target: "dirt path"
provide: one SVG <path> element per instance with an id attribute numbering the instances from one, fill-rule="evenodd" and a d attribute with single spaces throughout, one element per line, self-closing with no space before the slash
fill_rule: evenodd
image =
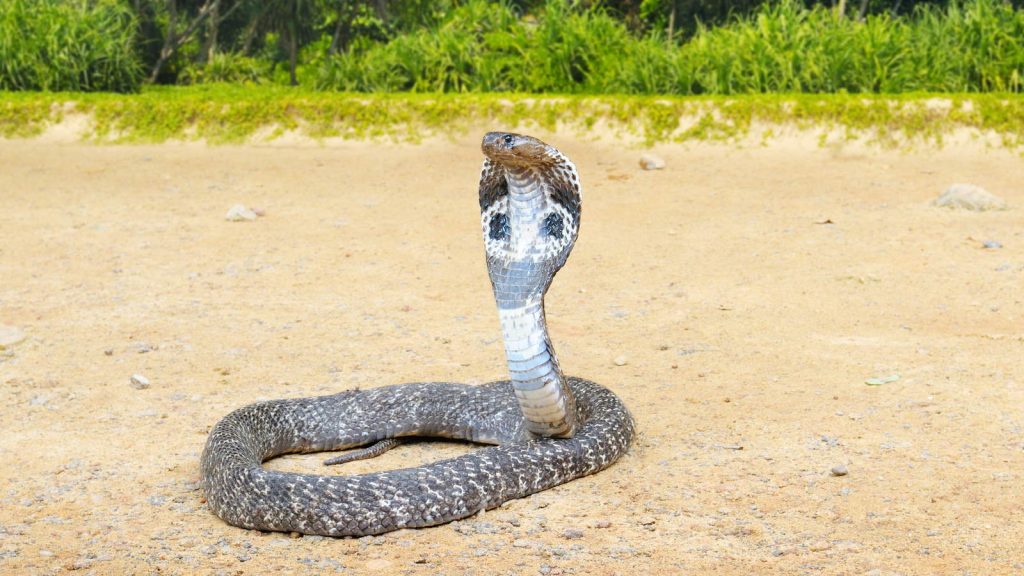
<path id="1" fill-rule="evenodd" d="M 632 452 L 613 468 L 463 522 L 372 538 L 340 540 L 257 533 L 229 527 L 208 512 L 197 484 L 199 454 L 210 426 L 233 408 L 260 399 L 303 396 L 414 380 L 486 381 L 503 375 L 503 354 L 478 231 L 475 191 L 480 157 L 475 136 L 417 146 L 354 143 L 325 146 L 96 146 L 31 140 L 0 142 L 0 324 L 20 328 L 26 338 L 0 353 L 0 573 L 191 574 L 636 574 L 649 573 L 1024 574 L 1024 160 L 1013 153 L 970 145 L 905 154 L 856 147 L 823 149 L 800 137 L 739 150 L 717 145 L 659 148 L 666 170 L 641 172 L 637 152 L 609 142 L 584 143 L 565 133 L 548 138 L 577 161 L 585 186 L 583 234 L 548 297 L 553 338 L 565 369 L 611 386 L 633 410 L 642 433 Z M 963 181 L 983 186 L 1009 201 L 1009 211 L 970 214 L 928 205 L 949 184 Z M 426 443 L 402 447 L 375 461 L 353 464 L 348 472 L 403 466 L 468 450 L 460 445 Z M 225 222 L 226 209 L 239 202 L 263 208 L 267 216 L 250 223 Z M 320 472 L 320 455 L 275 460 L 276 468 Z M 132 388 L 133 373 L 150 379 L 149 389 Z M 900 379 L 877 387 L 864 380 L 891 375 Z"/>

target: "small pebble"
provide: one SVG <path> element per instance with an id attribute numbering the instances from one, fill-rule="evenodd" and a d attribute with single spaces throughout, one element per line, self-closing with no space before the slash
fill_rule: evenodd
<path id="1" fill-rule="evenodd" d="M 623 355 L 621 355 L 616 357 L 613 361 L 613 363 L 617 366 L 624 366 L 628 363 L 628 359 Z"/>
<path id="2" fill-rule="evenodd" d="M 648 153 L 641 156 L 639 163 L 640 167 L 645 170 L 659 170 L 665 168 L 666 164 L 665 160 L 653 154 Z"/>
<path id="3" fill-rule="evenodd" d="M 510 513 L 502 514 L 496 518 L 501 521 L 505 522 L 513 526 L 517 527 L 521 526 L 521 522 L 519 518 L 514 514 Z"/>
<path id="4" fill-rule="evenodd" d="M 983 248 L 988 249 L 999 249 L 1004 246 L 998 241 L 992 240 L 987 240 L 983 242 Z"/>
<path id="5" fill-rule="evenodd" d="M 112 356 L 114 352 L 114 350 L 109 348 L 104 350 L 104 354 L 107 356 Z"/>
<path id="6" fill-rule="evenodd" d="M 141 390 L 144 389 L 148 389 L 150 386 L 150 381 L 145 376 L 138 374 L 133 374 L 130 379 L 131 385 L 133 388 Z"/>
<path id="7" fill-rule="evenodd" d="M 572 540 L 575 539 L 579 539 L 583 537 L 585 533 L 581 530 L 576 528 L 566 528 L 562 533 L 563 538 Z"/>
<path id="8" fill-rule="evenodd" d="M 843 476 L 848 475 L 849 471 L 847 466 L 843 464 L 839 464 L 832 467 L 831 472 L 832 476 Z"/>
<path id="9" fill-rule="evenodd" d="M 512 542 L 512 546 L 518 548 L 526 548 L 531 547 L 532 543 L 528 540 L 519 538 L 521 539 L 516 539 Z"/>
<path id="10" fill-rule="evenodd" d="M 639 521 L 641 525 L 648 526 L 656 524 L 656 519 L 652 516 L 643 516 Z"/>
<path id="11" fill-rule="evenodd" d="M 832 544 L 826 541 L 817 541 L 819 542 L 812 543 L 809 547 L 810 550 L 814 552 L 818 552 L 827 550 L 831 548 Z"/>
<path id="12" fill-rule="evenodd" d="M 229 209 L 225 217 L 226 220 L 236 222 L 253 221 L 257 219 L 259 215 L 256 212 L 241 204 L 236 204 Z"/>
<path id="13" fill-rule="evenodd" d="M 499 528 L 494 524 L 490 522 L 481 521 L 476 523 L 471 527 L 478 534 L 493 534 L 498 532 Z"/>
<path id="14" fill-rule="evenodd" d="M 601 519 L 603 520 L 596 520 L 593 524 L 595 528 L 602 529 L 611 528 L 611 522 L 607 520 Z"/>

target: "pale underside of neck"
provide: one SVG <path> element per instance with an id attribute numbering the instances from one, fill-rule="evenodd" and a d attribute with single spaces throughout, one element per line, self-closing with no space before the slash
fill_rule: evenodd
<path id="1" fill-rule="evenodd" d="M 529 431 L 540 436 L 568 437 L 574 433 L 576 424 L 575 401 L 562 373 L 548 335 L 544 310 L 543 293 L 538 293 L 516 302 L 499 302 L 499 311 L 511 381 Z M 528 169 L 507 171 L 508 191 L 508 217 L 514 230 L 510 245 L 511 257 L 531 258 L 539 245 L 534 236 L 547 208 L 543 180 L 539 173 Z"/>

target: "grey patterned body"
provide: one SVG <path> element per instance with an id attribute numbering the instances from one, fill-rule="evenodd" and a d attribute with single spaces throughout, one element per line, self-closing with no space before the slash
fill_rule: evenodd
<path id="1" fill-rule="evenodd" d="M 580 426 L 572 439 L 529 439 L 509 381 L 476 386 L 441 383 L 409 384 L 314 398 L 272 401 L 243 407 L 221 420 L 211 432 L 200 466 L 209 507 L 228 523 L 247 528 L 337 536 L 377 534 L 401 528 L 432 526 L 463 517 L 606 468 L 627 450 L 634 435 L 633 422 L 620 400 L 608 390 L 589 381 L 568 379 L 578 400 Z M 292 474 L 264 469 L 259 463 L 278 454 L 339 449 L 363 445 L 385 437 L 437 436 L 501 444 L 422 467 L 351 476 L 327 476 Z"/>
<path id="2" fill-rule="evenodd" d="M 338 536 L 377 534 L 401 528 L 435 525 L 463 517 L 603 469 L 625 454 L 634 437 L 634 423 L 627 409 L 613 393 L 596 383 L 562 375 L 547 331 L 542 300 L 554 276 L 567 259 L 579 230 L 580 188 L 575 166 L 557 150 L 529 136 L 489 132 L 481 145 L 486 158 L 480 180 L 480 205 L 487 263 L 502 326 L 510 380 L 477 386 L 448 383 L 407 384 L 321 397 L 258 403 L 235 410 L 211 430 L 201 461 L 201 479 L 211 510 L 230 524 L 248 528 Z M 497 445 L 426 466 L 353 476 L 304 475 L 265 470 L 260 463 L 279 454 L 347 449 L 408 436 L 452 438 Z M 379 453 L 394 443 L 389 442 L 336 460 L 346 460 Z"/>

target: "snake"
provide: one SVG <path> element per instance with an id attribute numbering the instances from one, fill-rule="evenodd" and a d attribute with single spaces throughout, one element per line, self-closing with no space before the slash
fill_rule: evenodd
<path id="1" fill-rule="evenodd" d="M 543 299 L 556 273 L 564 265 L 578 236 L 582 193 L 576 165 L 554 147 L 534 137 L 506 132 L 487 132 L 480 144 L 484 157 L 479 184 L 479 201 L 486 262 L 501 325 L 509 379 L 476 385 L 442 382 L 420 382 L 343 391 L 334 395 L 258 402 L 236 409 L 212 426 L 200 460 L 200 481 L 209 509 L 228 524 L 242 528 L 341 537 L 376 535 L 399 529 L 433 526 L 464 518 L 607 468 L 627 452 L 636 434 L 635 420 L 619 397 L 599 383 L 563 374 L 548 334 Z M 335 464 L 379 455 L 408 438 L 452 438 L 484 445 L 466 454 L 420 466 L 349 475 L 294 473 L 263 468 L 262 463 L 281 454 L 350 450 L 324 464 Z"/>

